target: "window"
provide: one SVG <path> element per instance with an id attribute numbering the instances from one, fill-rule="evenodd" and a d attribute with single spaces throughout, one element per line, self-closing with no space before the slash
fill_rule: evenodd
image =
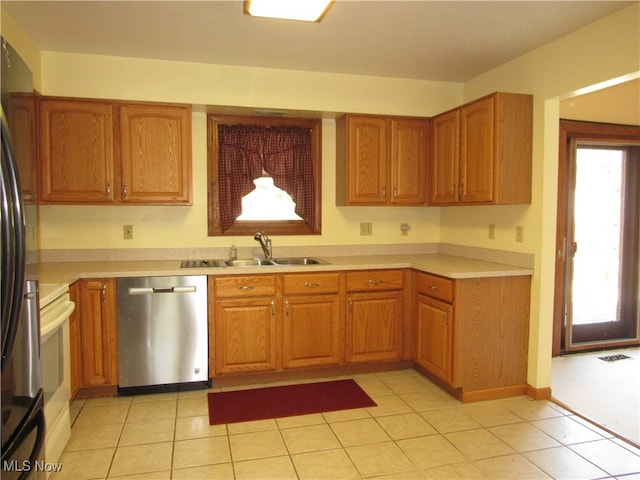
<path id="1" fill-rule="evenodd" d="M 312 235 L 321 233 L 321 121 L 317 119 L 304 119 L 273 117 L 246 117 L 210 115 L 208 121 L 208 225 L 209 235 L 250 235 L 262 229 L 272 235 Z M 260 196 L 262 186 L 271 182 L 277 188 L 283 191 L 282 200 L 286 204 L 288 196 L 295 205 L 295 215 L 291 215 L 289 219 L 275 220 L 266 203 L 261 209 L 261 218 L 241 216 L 243 205 L 251 202 L 251 197 Z"/>

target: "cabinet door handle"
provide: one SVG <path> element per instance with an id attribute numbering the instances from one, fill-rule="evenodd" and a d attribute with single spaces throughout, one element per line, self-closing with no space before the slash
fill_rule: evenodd
<path id="1" fill-rule="evenodd" d="M 111 186 L 110 182 L 107 182 L 105 192 L 108 199 L 111 199 L 112 197 L 112 193 Z"/>
<path id="2" fill-rule="evenodd" d="M 100 291 L 101 299 L 102 303 L 106 303 L 107 299 L 106 301 L 107 284 L 103 284 L 101 288 L 101 293 Z"/>
<path id="3" fill-rule="evenodd" d="M 382 187 L 381 193 L 381 197 L 382 199 L 386 199 L 386 187 Z"/>
<path id="4" fill-rule="evenodd" d="M 285 316 L 288 316 L 289 314 L 289 303 L 287 299 L 285 302 Z"/>
<path id="5" fill-rule="evenodd" d="M 348 298 L 349 310 L 351 314 L 353 311 L 353 302 L 351 297 Z"/>
<path id="6" fill-rule="evenodd" d="M 271 301 L 271 316 L 274 317 L 275 317 L 275 301 Z"/>
<path id="7" fill-rule="evenodd" d="M 458 198 L 461 199 L 463 198 L 464 185 L 462 182 L 459 187 L 459 189 Z"/>
<path id="8" fill-rule="evenodd" d="M 238 285 L 237 288 L 238 290 L 243 291 L 250 291 L 254 289 L 254 286 L 252 285 Z"/>
<path id="9" fill-rule="evenodd" d="M 398 195 L 398 192 L 397 187 L 394 187 L 393 192 L 393 196 L 394 200 L 397 199 Z"/>
<path id="10" fill-rule="evenodd" d="M 128 188 L 127 184 L 124 184 L 123 187 L 123 196 L 124 200 L 128 200 Z"/>
<path id="11" fill-rule="evenodd" d="M 384 280 L 376 279 L 371 279 L 367 282 L 371 285 L 380 285 L 384 283 Z"/>
<path id="12" fill-rule="evenodd" d="M 320 282 L 304 282 L 304 284 L 303 285 L 308 288 L 315 288 L 320 286 Z"/>
<path id="13" fill-rule="evenodd" d="M 428 288 L 433 291 L 436 291 L 438 288 L 438 286 L 436 285 L 429 285 Z"/>

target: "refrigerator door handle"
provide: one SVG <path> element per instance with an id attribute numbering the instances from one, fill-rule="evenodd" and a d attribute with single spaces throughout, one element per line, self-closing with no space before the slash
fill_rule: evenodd
<path id="1" fill-rule="evenodd" d="M 4 192 L 2 200 L 8 202 L 2 208 L 7 210 L 8 218 L 3 220 L 2 235 L 16 235 L 8 244 L 13 246 L 13 251 L 10 259 L 6 257 L 8 253 L 3 251 L 3 264 L 9 259 L 13 266 L 11 274 L 3 283 L 12 283 L 12 287 L 8 287 L 3 293 L 11 296 L 2 299 L 2 349 L 1 368 L 3 372 L 7 362 L 10 358 L 12 353 L 18 324 L 22 313 L 26 263 L 25 221 L 20 192 L 20 186 L 16 169 L 9 130 L 3 109 L 1 113 L 2 179 Z M 5 236 L 3 244 L 7 245 L 7 239 Z M 5 301 L 8 305 L 4 305 Z"/>

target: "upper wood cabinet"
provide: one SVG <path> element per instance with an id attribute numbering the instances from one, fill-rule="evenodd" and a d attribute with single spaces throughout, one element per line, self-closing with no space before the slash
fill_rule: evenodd
<path id="1" fill-rule="evenodd" d="M 162 105 L 140 105 L 124 105 L 120 107 L 120 133 L 122 169 L 122 201 L 134 203 L 164 203 L 191 204 L 191 108 Z"/>
<path id="2" fill-rule="evenodd" d="M 34 93 L 15 93 L 9 97 L 9 109 L 10 127 L 16 161 L 18 168 L 23 201 L 28 204 L 37 203 L 37 145 L 36 122 L 36 102 Z"/>
<path id="3" fill-rule="evenodd" d="M 125 104 L 103 101 L 42 98 L 40 102 L 40 158 L 41 164 L 40 187 L 41 200 L 46 203 L 125 204 L 173 204 L 188 205 L 192 203 L 191 186 L 191 106 L 148 104 Z"/>
<path id="4" fill-rule="evenodd" d="M 81 203 L 114 203 L 116 199 L 113 142 L 113 106 L 105 102 L 40 99 L 40 198 L 42 202 Z"/>
<path id="5" fill-rule="evenodd" d="M 433 205 L 512 204 L 531 203 L 532 125 L 532 95 L 496 93 L 435 117 L 431 121 L 431 154 L 429 160 L 430 190 L 428 204 Z"/>
<path id="6" fill-rule="evenodd" d="M 391 118 L 372 116 L 345 115 L 336 121 L 337 162 L 337 183 L 336 204 L 341 205 L 420 205 L 426 202 L 426 173 L 427 139 L 428 128 L 426 119 L 416 118 Z"/>

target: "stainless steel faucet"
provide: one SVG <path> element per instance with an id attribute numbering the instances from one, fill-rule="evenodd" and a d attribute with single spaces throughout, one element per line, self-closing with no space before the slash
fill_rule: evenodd
<path id="1" fill-rule="evenodd" d="M 258 232 L 254 235 L 254 239 L 259 242 L 262 249 L 264 253 L 266 260 L 272 260 L 272 244 L 271 240 L 267 235 L 262 232 Z"/>

